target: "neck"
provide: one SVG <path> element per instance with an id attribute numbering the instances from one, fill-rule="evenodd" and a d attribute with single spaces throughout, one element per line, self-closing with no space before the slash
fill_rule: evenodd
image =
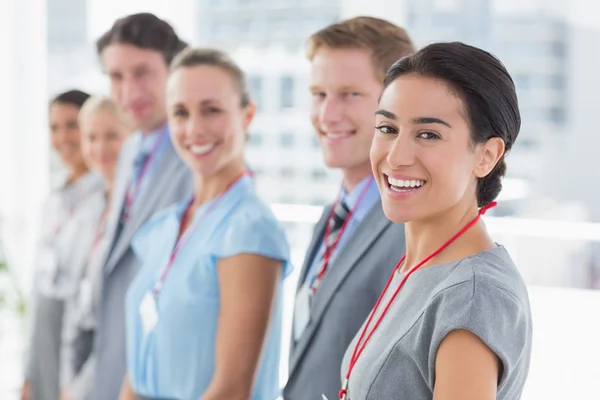
<path id="1" fill-rule="evenodd" d="M 159 123 L 158 123 L 151 127 L 147 128 L 141 128 L 140 130 L 143 136 L 147 136 L 151 134 L 155 131 L 159 129 L 161 127 L 166 124 L 166 118 L 161 118 Z"/>
<path id="2" fill-rule="evenodd" d="M 232 162 L 213 175 L 209 176 L 204 176 L 200 174 L 195 174 L 194 181 L 195 190 L 194 191 L 194 202 L 192 206 L 194 209 L 203 204 L 215 198 L 231 185 L 245 170 L 245 166 L 243 160 L 237 160 Z"/>
<path id="3" fill-rule="evenodd" d="M 88 171 L 88 167 L 84 164 L 80 164 L 82 165 L 78 165 L 71 168 L 69 176 L 68 183 L 71 184 L 75 182 L 80 178 L 85 175 Z"/>
<path id="4" fill-rule="evenodd" d="M 448 210 L 424 220 L 412 221 L 405 224 L 406 244 L 406 259 L 401 268 L 401 272 L 407 272 L 428 257 L 437 250 L 478 216 L 478 210 L 476 202 L 462 202 Z M 437 255 L 424 264 L 421 268 L 455 261 L 479 252 L 493 248 L 495 244 L 488 234 L 483 221 L 480 220 L 472 226 Z"/>
<path id="5" fill-rule="evenodd" d="M 372 175 L 372 169 L 370 163 L 367 163 L 360 166 L 350 169 L 346 169 L 342 170 L 343 176 L 343 183 L 344 189 L 348 192 L 352 191 L 358 184 L 368 176 Z"/>

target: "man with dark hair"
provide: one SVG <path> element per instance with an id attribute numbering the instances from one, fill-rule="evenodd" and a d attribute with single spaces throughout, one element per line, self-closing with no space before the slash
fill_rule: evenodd
<path id="1" fill-rule="evenodd" d="M 385 20 L 369 17 L 357 17 L 328 26 L 312 35 L 307 42 L 307 56 L 312 66 L 310 90 L 312 94 L 311 118 L 327 166 L 341 170 L 343 179 L 338 199 L 332 206 L 327 207 L 316 226 L 300 277 L 295 305 L 289 379 L 284 391 L 284 400 L 304 400 L 321 399 L 323 394 L 330 400 L 338 398 L 338 392 L 341 387 L 340 372 L 343 356 L 348 346 L 372 309 L 398 259 L 402 256 L 405 248 L 403 226 L 391 223 L 383 213 L 379 191 L 373 179 L 369 151 L 374 132 L 375 113 L 383 87 L 383 78 L 388 68 L 398 59 L 414 52 L 414 45 L 405 30 Z"/>
<path id="2" fill-rule="evenodd" d="M 93 394 L 93 400 L 117 400 L 126 371 L 125 324 L 124 303 L 127 290 L 139 267 L 130 245 L 133 235 L 155 212 L 191 195 L 193 186 L 190 174 L 173 149 L 166 120 L 165 93 L 170 61 L 186 46 L 168 23 L 151 14 L 143 13 L 120 18 L 97 42 L 97 49 L 104 72 L 109 76 L 111 97 L 131 119 L 138 131 L 124 144 L 120 156 L 107 226 L 109 248 L 102 272 L 102 287 L 98 310 L 98 325 L 95 339 L 94 350 L 97 361 Z"/>

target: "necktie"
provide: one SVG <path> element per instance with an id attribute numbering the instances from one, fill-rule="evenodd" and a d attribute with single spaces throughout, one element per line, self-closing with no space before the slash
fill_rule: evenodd
<path id="1" fill-rule="evenodd" d="M 328 222 L 329 224 L 329 228 L 328 235 L 325 241 L 326 247 L 323 252 L 319 261 L 319 267 L 316 273 L 318 274 L 324 267 L 328 269 L 329 265 L 324 265 L 327 260 L 325 258 L 325 253 L 328 251 L 332 253 L 339 242 L 339 235 L 342 235 L 341 229 L 350 212 L 344 200 L 336 203 L 333 211 L 333 215 Z M 329 259 L 331 259 L 332 254 L 329 254 Z"/>
<path id="2" fill-rule="evenodd" d="M 142 170 L 145 162 L 150 154 L 142 148 L 134 160 L 133 169 L 133 174 L 132 181 L 129 185 L 135 186 L 138 181 L 141 177 Z"/>

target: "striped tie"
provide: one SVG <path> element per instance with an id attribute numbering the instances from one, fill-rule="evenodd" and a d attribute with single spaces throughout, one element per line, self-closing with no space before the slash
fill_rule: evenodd
<path id="1" fill-rule="evenodd" d="M 329 221 L 329 233 L 326 239 L 327 248 L 333 250 L 332 247 L 337 246 L 335 242 L 339 242 L 338 236 L 342 233 L 340 231 L 345 221 L 349 214 L 349 210 L 345 202 L 341 201 L 342 202 L 337 202 L 334 208 L 333 217 Z M 319 263 L 320 267 L 319 267 L 318 271 L 321 271 L 324 266 L 325 259 L 324 258 L 326 250 L 324 250 Z M 330 254 L 331 259 L 332 254 Z"/>

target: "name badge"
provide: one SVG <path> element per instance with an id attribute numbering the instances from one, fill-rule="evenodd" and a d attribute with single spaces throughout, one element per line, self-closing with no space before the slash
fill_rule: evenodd
<path id="1" fill-rule="evenodd" d="M 313 293 L 306 283 L 300 289 L 296 297 L 295 307 L 294 314 L 294 337 L 295 341 L 298 341 L 302 335 L 308 325 L 310 321 L 310 312 L 311 300 Z"/>
<path id="2" fill-rule="evenodd" d="M 149 334 L 154 328 L 159 321 L 159 317 L 158 313 L 155 299 L 153 295 L 149 292 L 144 295 L 139 310 L 141 318 L 143 330 L 145 335 Z"/>
<path id="3" fill-rule="evenodd" d="M 85 278 L 81 281 L 80 285 L 78 297 L 78 306 L 81 318 L 85 317 L 84 316 L 92 313 L 93 305 L 93 290 L 91 281 L 87 278 Z"/>
<path id="4" fill-rule="evenodd" d="M 48 277 L 53 281 L 58 273 L 58 258 L 56 252 L 52 249 L 48 247 L 43 247 L 40 252 L 37 259 L 39 271 L 44 275 Z"/>

